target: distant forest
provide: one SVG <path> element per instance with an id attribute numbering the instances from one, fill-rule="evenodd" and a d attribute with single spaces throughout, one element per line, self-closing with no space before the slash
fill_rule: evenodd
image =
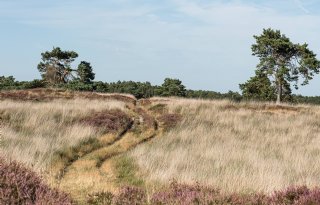
<path id="1" fill-rule="evenodd" d="M 126 93 L 134 95 L 138 99 L 156 96 L 173 96 L 189 98 L 210 99 L 228 99 L 237 102 L 249 100 L 257 100 L 255 99 L 247 99 L 237 92 L 230 91 L 226 93 L 222 93 L 213 91 L 186 89 L 180 80 L 167 78 L 161 86 L 153 85 L 149 82 L 120 81 L 107 83 L 109 82 L 94 81 L 87 83 L 80 82 L 76 80 L 65 83 L 57 84 L 48 84 L 45 80 L 21 81 L 16 81 L 14 77 L 10 76 L 8 77 L 0 76 L 0 90 L 16 90 L 40 88 L 51 88 L 64 89 L 74 91 L 86 91 L 106 93 Z M 320 96 L 312 96 L 314 97 L 291 94 L 291 98 L 286 100 L 286 102 L 293 103 L 297 103 L 320 104 Z M 268 100 L 259 100 L 263 102 Z"/>

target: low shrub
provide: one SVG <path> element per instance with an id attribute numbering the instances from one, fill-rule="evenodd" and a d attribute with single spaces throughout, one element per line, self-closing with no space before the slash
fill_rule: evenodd
<path id="1" fill-rule="evenodd" d="M 307 205 L 316 205 L 320 204 L 320 188 L 316 187 L 317 188 L 310 189 L 305 186 L 302 186 L 298 187 L 290 187 L 282 191 L 276 191 L 269 199 L 269 203 L 272 204 L 278 204 Z"/>
<path id="2" fill-rule="evenodd" d="M 148 204 L 147 202 L 147 198 L 146 193 L 142 188 L 134 187 L 123 187 L 120 192 L 115 198 L 115 204 L 118 205 L 144 205 Z"/>
<path id="3" fill-rule="evenodd" d="M 15 162 L 6 162 L 4 159 L 0 158 L 0 204 L 5 204 L 38 205 L 42 204 L 51 205 L 67 205 L 72 204 L 72 201 L 68 195 L 55 189 L 51 188 L 43 182 L 41 178 L 35 173 L 31 171 L 19 164 Z"/>
<path id="4" fill-rule="evenodd" d="M 207 187 L 200 186 L 199 184 L 192 186 L 180 184 L 174 181 L 170 185 L 169 189 L 156 193 L 152 196 L 151 203 L 154 204 L 160 205 L 171 204 L 181 204 L 185 205 L 202 204 L 210 204 L 214 202 L 221 201 L 221 198 L 220 193 L 218 190 Z"/>
<path id="5" fill-rule="evenodd" d="M 135 187 L 125 187 L 115 196 L 110 193 L 100 193 L 93 195 L 97 198 L 94 200 L 98 203 L 92 203 L 90 204 L 103 205 L 178 205 L 320 205 L 320 189 L 316 188 L 310 189 L 304 186 L 296 187 L 290 187 L 284 190 L 277 191 L 270 195 L 262 194 L 264 193 L 248 194 L 225 194 L 216 189 L 198 184 L 192 185 L 188 185 L 180 184 L 175 181 L 173 181 L 168 188 L 164 188 L 163 190 L 156 192 L 152 196 L 147 197 L 145 190 Z"/>
<path id="6" fill-rule="evenodd" d="M 93 113 L 93 114 L 82 119 L 80 121 L 85 124 L 88 125 L 102 129 L 107 132 L 116 132 L 122 129 L 126 128 L 131 121 L 131 118 L 124 112 L 120 110 L 105 110 L 105 111 Z"/>
<path id="7" fill-rule="evenodd" d="M 179 121 L 180 123 L 182 116 L 179 114 L 170 114 L 166 113 L 168 114 L 164 114 L 159 117 L 158 118 L 159 121 L 165 129 L 166 130 L 168 130 L 174 127 L 178 124 Z"/>

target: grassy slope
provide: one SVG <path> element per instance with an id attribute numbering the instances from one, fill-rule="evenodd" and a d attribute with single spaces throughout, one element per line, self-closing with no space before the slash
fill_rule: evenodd
<path id="1" fill-rule="evenodd" d="M 308 106 L 302 105 L 296 106 L 284 105 L 280 107 L 272 104 L 254 103 L 246 103 L 236 104 L 226 101 L 210 101 L 173 99 L 166 102 L 171 110 L 179 112 L 185 117 L 180 125 L 152 143 L 143 145 L 131 152 L 130 156 L 134 158 L 140 168 L 147 177 L 149 184 L 155 182 L 167 183 L 174 178 L 183 183 L 194 183 L 195 181 L 217 187 L 226 192 L 245 192 L 260 191 L 269 192 L 281 189 L 290 185 L 303 185 L 314 186 L 319 185 L 320 163 L 320 108 L 316 106 Z"/>
<path id="2" fill-rule="evenodd" d="M 320 125 L 318 121 L 320 113 L 320 107 L 303 105 L 295 106 L 284 105 L 280 107 L 272 104 L 254 103 L 235 104 L 227 101 L 210 101 L 155 98 L 135 104 L 135 100 L 127 100 L 130 96 L 117 96 L 114 101 L 109 95 L 103 96 L 87 93 L 65 93 L 50 91 L 50 97 L 46 96 L 45 90 L 35 92 L 22 90 L 25 102 L 4 100 L 0 101 L 1 130 L 2 140 L 0 147 L 1 154 L 25 163 L 35 170 L 45 170 L 52 161 L 52 156 L 59 150 L 63 157 L 57 167 L 64 168 L 63 176 L 55 186 L 72 193 L 75 198 L 80 197 L 83 201 L 86 194 L 101 191 L 115 191 L 119 186 L 128 185 L 146 186 L 152 189 L 159 184 L 167 185 L 170 180 L 174 178 L 181 182 L 192 184 L 196 181 L 215 186 L 227 192 L 249 192 L 263 191 L 268 192 L 292 185 L 305 184 L 309 186 L 319 185 L 318 177 L 320 170 L 319 157 L 320 153 L 319 134 Z M 118 108 L 134 118 L 135 125 L 120 138 L 116 136 L 120 133 L 112 133 L 102 136 L 101 130 L 89 124 L 83 126 L 78 120 L 95 112 Z M 174 126 L 179 117 L 167 113 L 180 113 L 183 117 L 178 126 Z M 157 131 L 158 138 L 150 143 L 144 143 Z M 16 100 L 21 93 L 9 94 L 10 99 Z M 162 132 L 167 127 L 174 127 L 168 132 Z M 46 102 L 37 102 L 43 98 Z M 157 127 L 153 122 L 157 119 Z M 160 130 L 153 130 L 160 127 Z"/>
<path id="3" fill-rule="evenodd" d="M 74 146 L 87 139 L 97 137 L 101 135 L 100 131 L 91 126 L 76 123 L 77 120 L 95 111 L 99 111 L 109 109 L 118 109 L 125 110 L 125 104 L 118 101 L 106 101 L 96 100 L 78 99 L 76 100 L 57 100 L 49 102 L 21 102 L 6 100 L 0 102 L 0 114 L 3 124 L 2 133 L 3 137 L 2 144 L 0 151 L 6 158 L 12 158 L 24 163 L 38 171 L 43 171 L 47 168 L 53 153 L 69 146 Z"/>
<path id="4" fill-rule="evenodd" d="M 5 99 L 0 102 L 0 115 L 3 126 L 0 131 L 3 135 L 3 142 L 0 148 L 1 155 L 22 162 L 34 170 L 41 172 L 45 171 L 50 184 L 71 194 L 75 200 L 84 201 L 87 194 L 102 191 L 113 191 L 125 184 L 143 186 L 143 181 L 135 177 L 134 165 L 120 155 L 140 144 L 152 139 L 157 133 L 161 132 L 153 116 L 141 105 L 136 106 L 136 100 L 126 95 L 104 95 L 88 93 L 70 93 L 51 90 L 46 94 L 44 90 L 27 91 L 15 91 L 1 94 Z M 128 126 L 120 126 L 124 121 Z"/>

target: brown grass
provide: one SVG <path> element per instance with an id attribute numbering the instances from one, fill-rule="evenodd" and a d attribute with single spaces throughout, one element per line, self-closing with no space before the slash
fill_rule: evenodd
<path id="1" fill-rule="evenodd" d="M 13 159 L 23 163 L 37 171 L 46 170 L 54 153 L 64 149 L 78 145 L 78 144 L 91 138 L 95 138 L 101 135 L 101 130 L 90 125 L 86 125 L 79 123 L 79 119 L 83 119 L 90 114 L 106 110 L 117 109 L 122 111 L 126 110 L 125 103 L 119 101 L 78 99 L 72 100 L 56 100 L 49 102 L 33 102 L 29 101 L 25 102 L 11 101 L 10 100 L 0 101 L 0 118 L 3 123 L 1 129 L 2 141 L 0 147 L 0 153 L 7 158 Z"/>
<path id="2" fill-rule="evenodd" d="M 78 98 L 96 100 L 115 100 L 128 103 L 134 104 L 136 103 L 136 99 L 133 95 L 125 94 L 112 93 L 112 94 L 101 93 L 91 92 L 81 92 L 71 91 L 56 89 L 49 89 L 40 88 L 36 89 L 23 90 L 1 91 L 0 94 L 0 100 L 6 100 L 8 99 L 22 101 L 50 101 L 56 99 L 74 99 Z"/>
<path id="3" fill-rule="evenodd" d="M 146 176 L 148 183 L 158 182 L 165 184 L 174 178 L 181 182 L 192 184 L 197 181 L 201 183 L 220 188 L 227 192 L 249 192 L 256 191 L 269 192 L 293 185 L 319 186 L 320 164 L 320 107 L 301 105 L 297 106 L 287 105 L 277 106 L 273 104 L 257 103 L 242 103 L 238 104 L 227 101 L 213 101 L 172 99 L 168 101 L 156 99 L 154 103 L 167 103 L 170 113 L 180 113 L 183 117 L 182 121 L 172 130 L 150 144 L 143 144 L 130 153 Z"/>
<path id="4" fill-rule="evenodd" d="M 153 98 L 145 102 L 140 102 L 136 108 L 132 102 L 89 98 L 61 99 L 46 97 L 45 101 L 26 101 L 6 100 L 0 101 L 0 154 L 8 158 L 20 161 L 39 172 L 47 169 L 55 154 L 60 152 L 70 156 L 72 160 L 68 161 L 65 175 L 57 186 L 83 201 L 86 193 L 101 191 L 114 191 L 118 189 L 117 179 L 119 175 L 116 165 L 120 155 L 124 154 L 129 160 L 123 162 L 123 174 L 123 182 L 132 180 L 133 174 L 127 171 L 134 166 L 141 171 L 137 176 L 145 176 L 144 180 L 148 186 L 157 184 L 166 185 L 174 178 L 183 183 L 192 184 L 196 182 L 216 187 L 226 192 L 270 192 L 294 185 L 319 186 L 320 164 L 320 107 L 303 105 L 295 106 L 285 104 L 280 106 L 266 103 L 234 103 L 227 101 L 190 100 L 171 98 Z M 134 124 L 129 130 L 118 138 L 116 132 L 133 119 L 127 116 L 134 116 Z M 163 136 L 146 143 L 155 136 L 164 133 Z M 166 128 L 172 128 L 167 132 L 161 132 Z M 105 130 L 114 131 L 105 135 Z M 63 169 L 66 165 L 62 161 L 61 166 Z M 127 164 L 135 161 L 136 164 Z"/>

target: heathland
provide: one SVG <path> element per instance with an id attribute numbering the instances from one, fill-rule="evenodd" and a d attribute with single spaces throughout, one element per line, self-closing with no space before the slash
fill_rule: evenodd
<path id="1" fill-rule="evenodd" d="M 174 204 L 320 204 L 319 176 L 320 172 L 319 156 L 320 152 L 320 125 L 318 121 L 320 114 L 320 106 L 301 104 L 296 105 L 250 102 L 235 102 L 227 100 L 207 100 L 157 97 L 138 100 L 133 96 L 120 94 L 103 94 L 87 92 L 74 92 L 59 90 L 38 89 L 34 90 L 10 91 L 1 91 L 0 112 L 1 143 L 0 148 L 0 183 L 1 203 L 34 204 Z"/>

